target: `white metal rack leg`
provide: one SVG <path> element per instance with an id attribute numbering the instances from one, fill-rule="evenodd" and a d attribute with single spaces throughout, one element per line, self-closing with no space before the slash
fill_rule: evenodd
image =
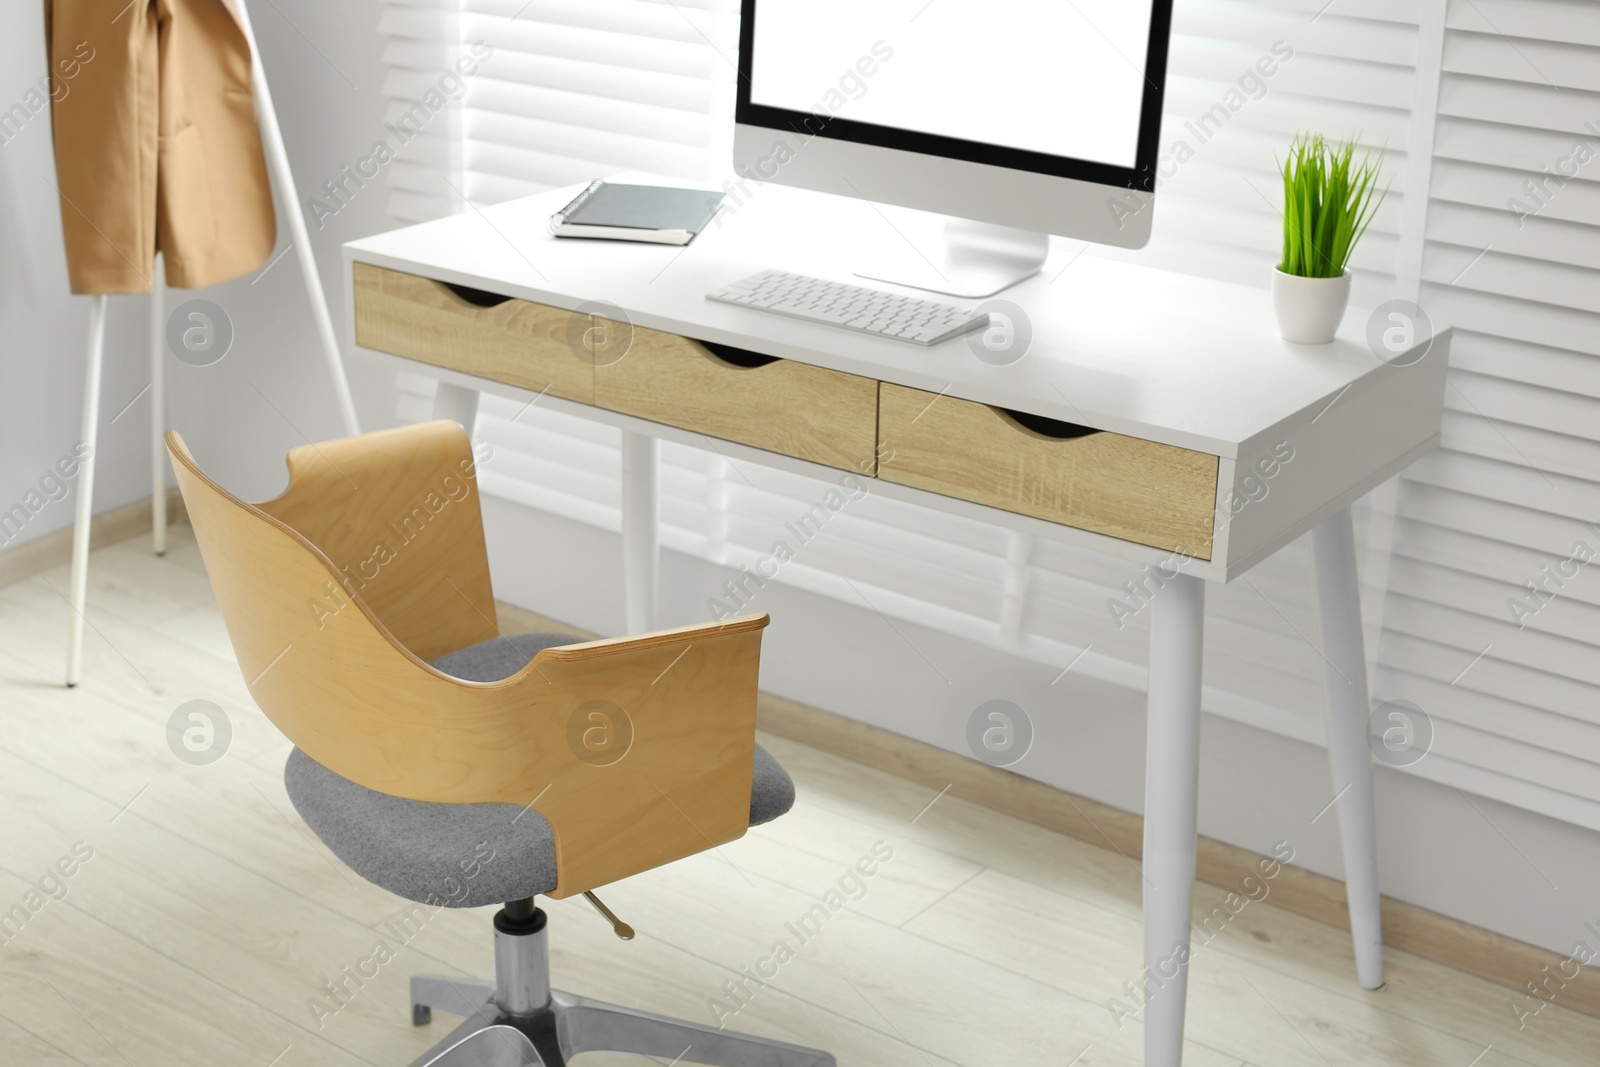
<path id="1" fill-rule="evenodd" d="M 1150 637 L 1146 783 L 1143 850 L 1145 966 L 1145 1067 L 1178 1067 L 1181 1059 L 1186 1002 L 1191 910 L 1196 854 L 1199 731 L 1203 629 L 1204 580 L 1182 573 L 1166 583 L 1153 597 Z"/>
<path id="2" fill-rule="evenodd" d="M 71 612 L 65 683 L 70 687 L 76 685 L 81 676 L 85 615 L 88 557 L 91 528 L 94 475 L 98 464 L 98 430 L 100 391 L 108 298 L 105 294 L 92 297 L 89 321 L 85 387 L 80 440 L 88 449 L 80 464 L 69 590 Z"/>
<path id="3" fill-rule="evenodd" d="M 166 456 L 163 435 L 166 427 L 164 381 L 164 274 L 158 261 L 152 273 L 152 285 L 150 299 L 150 361 L 152 496 L 152 532 L 153 550 L 158 557 L 164 555 L 167 548 Z"/>
<path id="4" fill-rule="evenodd" d="M 636 634 L 650 631 L 655 627 L 658 580 L 658 441 L 650 435 L 624 430 L 622 434 L 622 468 L 621 523 L 627 631 Z"/>
<path id="5" fill-rule="evenodd" d="M 1348 507 L 1324 519 L 1313 531 L 1313 550 L 1318 606 L 1321 624 L 1328 723 L 1328 748 L 1341 835 L 1347 895 L 1358 981 L 1370 991 L 1383 985 L 1383 954 L 1381 904 L 1377 868 L 1375 797 L 1367 731 L 1369 704 L 1353 527 Z"/>
<path id="6" fill-rule="evenodd" d="M 236 0 L 232 5 L 252 55 L 252 79 L 262 140 L 294 246 L 345 431 L 353 436 L 360 430 L 336 334 L 324 292 L 257 44 L 244 0 Z M 71 615 L 65 679 L 70 688 L 81 678 L 83 631 L 85 623 L 89 541 L 93 512 L 93 474 L 96 463 L 100 386 L 105 335 L 106 295 L 95 296 L 90 315 L 82 441 L 92 450 L 81 466 L 74 531 L 70 587 Z M 152 281 L 150 338 L 152 387 L 153 539 L 157 555 L 166 551 L 166 456 L 162 437 L 165 427 L 163 302 L 159 270 Z"/>

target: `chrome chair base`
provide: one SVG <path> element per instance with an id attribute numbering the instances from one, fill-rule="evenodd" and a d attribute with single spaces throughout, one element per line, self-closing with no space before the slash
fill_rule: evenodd
<path id="1" fill-rule="evenodd" d="M 495 915 L 496 982 L 492 983 L 433 976 L 413 976 L 410 984 L 414 1025 L 429 1023 L 433 1009 L 466 1017 L 463 1023 L 411 1065 L 415 1067 L 565 1067 L 569 1059 L 585 1052 L 607 1051 L 657 1057 L 665 1061 L 716 1065 L 720 1067 L 836 1067 L 836 1059 L 828 1053 L 609 1004 L 548 988 L 548 947 L 543 913 L 530 905 L 508 916 L 515 904 Z"/>

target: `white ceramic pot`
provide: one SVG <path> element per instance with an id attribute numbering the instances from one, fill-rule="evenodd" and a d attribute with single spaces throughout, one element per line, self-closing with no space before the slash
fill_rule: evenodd
<path id="1" fill-rule="evenodd" d="M 1274 267 L 1272 288 L 1275 313 L 1283 337 L 1293 343 L 1322 344 L 1333 340 L 1348 304 L 1352 274 L 1347 268 L 1340 277 L 1332 278 L 1312 278 L 1290 275 Z"/>

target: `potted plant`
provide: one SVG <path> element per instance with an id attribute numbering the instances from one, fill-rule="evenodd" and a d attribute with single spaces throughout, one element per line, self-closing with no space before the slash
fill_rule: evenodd
<path id="1" fill-rule="evenodd" d="M 1287 157 L 1280 165 L 1284 188 L 1284 232 L 1282 258 L 1273 275 L 1273 304 L 1282 336 L 1292 342 L 1319 344 L 1332 341 L 1348 303 L 1350 288 L 1349 258 L 1387 192 L 1375 189 L 1381 158 L 1366 154 L 1359 163 L 1354 160 L 1354 144 L 1349 140 L 1335 148 L 1320 134 L 1301 133 L 1293 140 Z"/>

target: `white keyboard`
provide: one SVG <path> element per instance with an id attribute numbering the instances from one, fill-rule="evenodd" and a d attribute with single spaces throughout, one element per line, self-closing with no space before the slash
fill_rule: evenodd
<path id="1" fill-rule="evenodd" d="M 773 270 L 768 270 L 747 277 L 706 295 L 708 299 L 832 325 L 921 345 L 930 346 L 988 325 L 988 317 L 946 303 L 903 296 L 886 291 Z"/>

